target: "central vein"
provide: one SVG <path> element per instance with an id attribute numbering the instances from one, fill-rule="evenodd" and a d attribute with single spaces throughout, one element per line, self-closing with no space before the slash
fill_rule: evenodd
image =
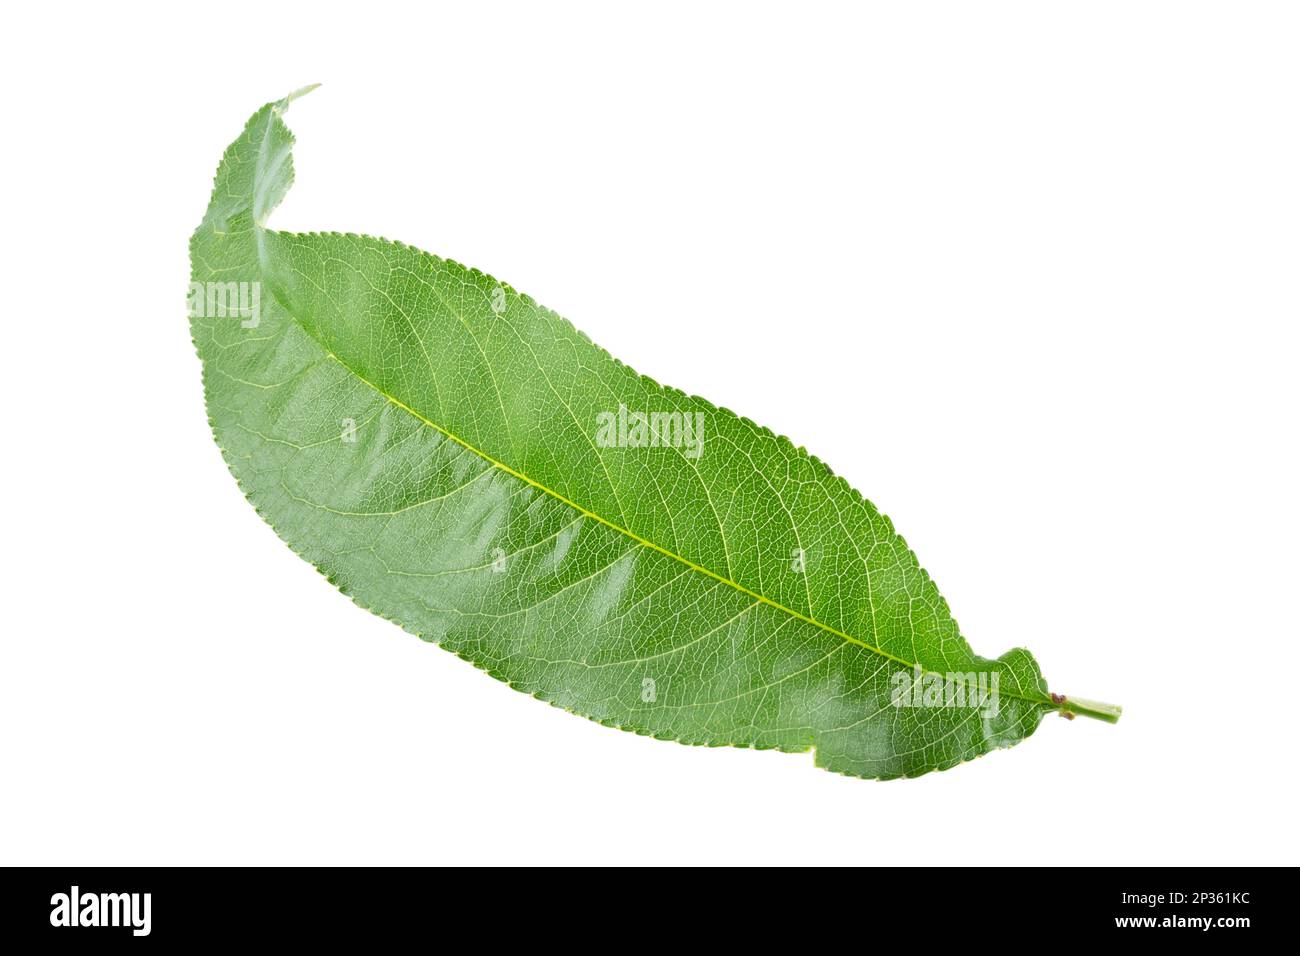
<path id="1" fill-rule="evenodd" d="M 490 455 L 412 408 L 360 374 L 329 349 L 300 322 L 295 323 L 323 349 L 330 359 L 393 405 L 503 472 L 537 489 L 588 518 L 612 529 L 642 546 L 662 554 L 759 602 L 836 636 L 842 640 L 909 668 L 919 668 L 918 662 L 910 661 L 758 593 L 737 582 L 668 549 L 596 513 Z M 1038 704 L 1046 701 L 1007 691 L 1008 696 Z M 925 674 L 936 673 L 923 668 Z"/>

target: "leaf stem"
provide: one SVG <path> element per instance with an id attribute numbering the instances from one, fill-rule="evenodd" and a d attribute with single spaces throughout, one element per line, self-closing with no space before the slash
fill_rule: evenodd
<path id="1" fill-rule="evenodd" d="M 1059 711 L 1063 714 L 1075 714 L 1101 720 L 1112 724 L 1117 723 L 1122 713 L 1122 706 L 1066 696 L 1058 705 Z"/>

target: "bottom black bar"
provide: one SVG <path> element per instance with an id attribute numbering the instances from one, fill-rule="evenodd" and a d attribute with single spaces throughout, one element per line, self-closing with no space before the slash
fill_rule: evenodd
<path id="1" fill-rule="evenodd" d="M 558 875 L 543 879 L 459 876 L 416 869 L 145 868 L 141 869 L 6 869 L 7 892 L 0 895 L 0 937 L 41 943 L 118 941 L 147 946 L 149 941 L 214 943 L 260 941 L 381 943 L 427 937 L 433 925 L 467 932 L 529 926 L 542 933 L 597 917 L 659 926 L 653 936 L 682 941 L 701 930 L 665 930 L 665 924 L 697 925 L 705 912 L 715 932 L 725 933 L 834 916 L 838 930 L 874 947 L 876 928 L 908 929 L 943 946 L 965 939 L 1034 940 L 1065 946 L 1100 938 L 1230 945 L 1276 934 L 1287 926 L 1288 870 L 1219 868 L 1081 869 L 914 869 L 866 868 L 862 873 L 733 875 L 657 874 L 639 890 L 634 876 Z"/>

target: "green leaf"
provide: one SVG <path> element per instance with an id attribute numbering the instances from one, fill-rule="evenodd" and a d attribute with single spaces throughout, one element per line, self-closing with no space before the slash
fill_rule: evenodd
<path id="1" fill-rule="evenodd" d="M 805 450 L 735 414 L 642 377 L 601 350 L 565 320 L 489 276 L 398 243 L 358 235 L 285 233 L 268 229 L 265 221 L 292 183 L 291 135 L 282 119 L 291 97 L 258 110 L 220 163 L 209 209 L 192 239 L 191 327 L 203 365 L 207 407 L 217 442 L 247 498 L 285 541 L 359 604 L 452 651 L 511 686 L 606 725 L 685 743 L 815 752 L 817 766 L 861 777 L 888 778 L 942 769 L 1024 739 L 1051 710 L 1116 719 L 1118 708 L 1053 698 L 1030 653 L 1017 648 L 992 661 L 973 654 L 935 586 L 886 517 Z"/>

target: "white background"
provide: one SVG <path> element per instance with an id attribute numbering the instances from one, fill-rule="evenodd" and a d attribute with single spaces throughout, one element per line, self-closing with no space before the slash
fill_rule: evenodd
<path id="1" fill-rule="evenodd" d="M 1193 3 L 573 6 L 372 3 L 11 7 L 3 41 L 4 150 L 3 559 L 0 660 L 0 862 L 54 864 L 384 862 L 1294 864 L 1297 704 L 1297 348 L 1300 344 L 1300 21 L 1284 4 Z M 218 157 L 258 106 L 312 81 L 325 86 L 292 107 L 298 181 L 272 225 L 383 234 L 484 269 L 552 306 L 637 370 L 730 407 L 809 447 L 889 514 L 936 579 L 977 651 L 1031 647 L 1054 689 L 1126 705 L 1119 725 L 1051 718 L 1025 743 L 941 774 L 881 785 L 817 771 L 810 756 L 680 747 L 603 728 L 526 697 L 354 606 L 278 540 L 240 496 L 210 436 L 184 309 L 188 236 L 203 214 Z"/>

